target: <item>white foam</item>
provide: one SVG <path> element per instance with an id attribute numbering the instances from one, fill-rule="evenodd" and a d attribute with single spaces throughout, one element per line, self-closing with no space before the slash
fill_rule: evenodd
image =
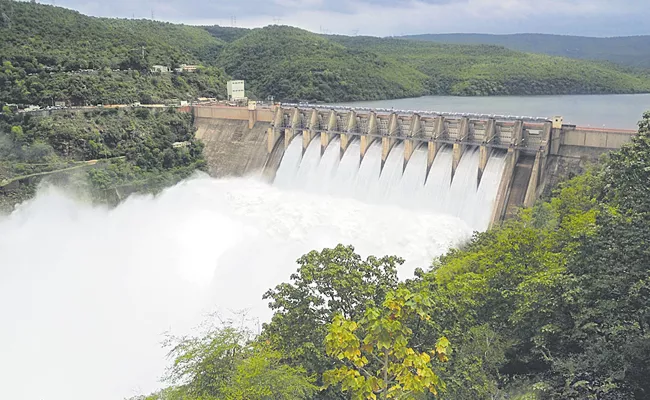
<path id="1" fill-rule="evenodd" d="M 261 297 L 267 289 L 287 280 L 296 267 L 295 260 L 308 251 L 342 243 L 354 245 L 363 256 L 397 254 L 408 261 L 400 271 L 401 278 L 411 276 L 413 268 L 429 266 L 431 259 L 470 235 L 470 228 L 457 218 L 391 206 L 372 205 L 353 200 L 279 189 L 250 179 L 216 180 L 202 177 L 179 184 L 156 197 L 132 197 L 112 210 L 81 203 L 54 189 L 46 190 L 9 216 L 0 217 L 0 370 L 3 398 L 15 400 L 112 400 L 153 391 L 161 385 L 158 381 L 168 363 L 160 343 L 166 330 L 182 335 L 213 311 L 250 309 L 249 316 L 267 320 L 271 315 Z"/>

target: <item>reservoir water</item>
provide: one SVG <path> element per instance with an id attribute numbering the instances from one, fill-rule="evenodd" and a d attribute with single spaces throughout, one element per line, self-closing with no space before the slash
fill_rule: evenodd
<path id="1" fill-rule="evenodd" d="M 565 123 L 591 127 L 603 127 L 625 129 L 636 129 L 643 112 L 650 111 L 650 94 L 639 94 L 635 95 L 577 95 L 555 96 L 513 96 L 479 97 L 430 96 L 403 99 L 346 103 L 341 103 L 347 105 L 380 108 L 392 108 L 406 110 L 430 110 L 442 112 L 460 112 L 542 117 L 563 116 Z"/>

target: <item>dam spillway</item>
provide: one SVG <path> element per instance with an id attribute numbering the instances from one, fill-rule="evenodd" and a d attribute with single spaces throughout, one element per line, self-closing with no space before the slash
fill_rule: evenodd
<path id="1" fill-rule="evenodd" d="M 359 156 L 360 143 L 354 139 L 341 157 L 339 138 L 333 139 L 321 153 L 321 141 L 314 137 L 303 152 L 303 135 L 297 135 L 288 146 L 276 174 L 274 185 L 283 189 L 296 190 L 354 199 L 371 204 L 388 205 L 457 217 L 463 220 L 474 230 L 485 230 L 489 225 L 499 186 L 505 167 L 505 150 L 492 149 L 480 180 L 478 179 L 480 155 L 478 148 L 470 148 L 465 151 L 452 177 L 453 152 L 451 146 L 443 146 L 439 150 L 427 174 L 427 149 L 421 146 L 415 149 L 406 166 L 404 160 L 405 144 L 399 143 L 394 145 L 382 166 L 382 144 L 378 140 L 371 144 L 361 160 Z"/>
<path id="2" fill-rule="evenodd" d="M 441 113 L 430 111 L 393 110 L 286 104 L 259 107 L 253 101 L 246 107 L 194 106 L 192 110 L 198 138 L 205 144 L 204 152 L 211 176 L 219 177 L 259 175 L 265 180 L 281 187 L 362 200 L 370 203 L 401 204 L 406 207 L 462 216 L 474 226 L 483 227 L 488 213 L 482 211 L 496 193 L 488 226 L 492 226 L 516 214 L 519 207 L 530 207 L 539 195 L 569 175 L 582 170 L 587 162 L 596 162 L 599 155 L 618 148 L 630 141 L 635 132 L 613 129 L 593 129 L 564 124 L 562 117 L 542 118 L 478 114 Z M 406 197 L 410 203 L 403 205 Z"/>

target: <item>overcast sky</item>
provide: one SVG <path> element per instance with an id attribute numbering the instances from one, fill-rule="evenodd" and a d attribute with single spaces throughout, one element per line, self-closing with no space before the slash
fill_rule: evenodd
<path id="1" fill-rule="evenodd" d="M 382 36 L 427 33 L 549 33 L 594 36 L 650 35 L 650 24 L 645 23 L 650 11 L 650 0 L 107 0 L 42 0 L 41 3 L 52 3 L 77 10 L 85 14 L 97 16 L 151 18 L 152 10 L 155 19 L 173 22 L 231 26 L 236 17 L 235 27 L 257 27 L 276 23 L 296 26 L 317 32 Z"/>

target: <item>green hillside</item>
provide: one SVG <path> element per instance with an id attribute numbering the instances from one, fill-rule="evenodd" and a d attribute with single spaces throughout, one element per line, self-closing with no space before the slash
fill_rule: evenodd
<path id="1" fill-rule="evenodd" d="M 332 36 L 331 39 L 350 48 L 361 48 L 378 53 L 389 54 L 399 62 L 413 66 L 430 77 L 429 91 L 434 94 L 470 95 L 533 95 L 556 94 L 590 94 L 646 92 L 650 90 L 650 79 L 641 75 L 633 74 L 613 66 L 586 61 L 512 51 L 500 46 L 480 45 L 454 45 L 396 39 L 383 39 L 371 37 L 356 37 Z"/>
<path id="2" fill-rule="evenodd" d="M 0 19 L 0 53 L 4 61 L 9 61 L 18 68 L 23 68 L 29 73 L 37 73 L 41 71 L 72 71 L 80 69 L 108 67 L 112 69 L 135 66 L 141 62 L 143 45 L 146 63 L 167 65 L 185 63 L 190 64 L 212 58 L 219 52 L 224 43 L 204 30 L 196 27 L 144 20 L 109 19 L 89 17 L 74 11 L 58 7 L 5 0 L 0 0 L 0 13 L 6 17 Z"/>
<path id="3" fill-rule="evenodd" d="M 216 25 L 212 26 L 202 26 L 202 28 L 209 32 L 212 36 L 225 42 L 231 42 L 240 38 L 244 36 L 250 32 L 250 29 L 244 28 L 228 27 L 224 27 Z"/>
<path id="4" fill-rule="evenodd" d="M 50 105 L 57 100 L 65 100 L 74 105 L 141 102 L 148 103 L 177 99 L 189 100 L 200 96 L 225 98 L 225 82 L 232 77 L 247 80 L 247 94 L 253 98 L 263 99 L 272 96 L 277 100 L 338 101 L 370 100 L 418 96 L 427 94 L 456 95 L 508 95 L 593 94 L 650 92 L 650 77 L 607 64 L 512 51 L 498 46 L 445 45 L 430 42 L 364 37 L 324 36 L 285 26 L 272 26 L 253 30 L 215 26 L 199 27 L 144 20 L 113 19 L 89 17 L 68 9 L 28 2 L 0 0 L 0 102 L 9 103 Z M 197 73 L 150 73 L 151 67 L 157 64 L 173 67 L 183 64 L 198 64 L 202 66 Z"/>
<path id="5" fill-rule="evenodd" d="M 246 80 L 249 89 L 261 97 L 272 95 L 278 99 L 299 100 L 297 99 L 330 101 L 375 99 L 418 96 L 426 93 L 425 84 L 427 77 L 408 64 L 402 64 L 391 58 L 361 49 L 351 49 L 304 30 L 288 27 L 273 26 L 253 30 L 245 36 L 226 46 L 218 59 L 218 64 L 234 77 Z"/>
<path id="6" fill-rule="evenodd" d="M 488 34 L 426 34 L 422 35 L 403 36 L 407 39 L 454 44 L 487 44 L 503 46 L 507 48 L 519 51 L 545 54 L 580 59 L 608 61 L 630 67 L 645 68 L 650 68 L 650 35 L 646 36 L 615 37 L 607 38 L 538 34 L 492 35 Z"/>
<path id="7" fill-rule="evenodd" d="M 66 100 L 75 105 L 106 103 L 161 102 L 171 99 L 184 99 L 199 96 L 224 96 L 226 77 L 221 69 L 208 68 L 194 74 L 171 74 L 155 75 L 148 72 L 151 65 L 159 64 L 173 66 L 184 63 L 206 63 L 214 59 L 225 43 L 215 38 L 206 31 L 195 27 L 143 20 L 92 18 L 70 10 L 46 5 L 0 0 L 0 59 L 2 63 L 0 70 L 0 100 L 9 103 L 51 105 L 54 100 Z"/>

